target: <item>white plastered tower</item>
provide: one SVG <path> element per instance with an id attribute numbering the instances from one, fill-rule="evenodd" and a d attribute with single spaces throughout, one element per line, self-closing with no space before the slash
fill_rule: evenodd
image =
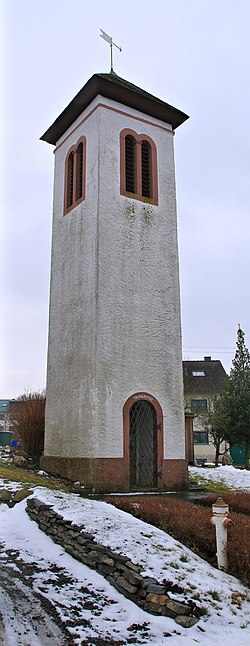
<path id="1" fill-rule="evenodd" d="M 185 485 L 187 474 L 185 455 L 179 283 L 173 130 L 187 118 L 183 113 L 111 73 L 93 76 L 44 135 L 42 139 L 55 145 L 55 166 L 48 358 L 45 444 L 43 467 L 73 479 L 78 479 L 87 487 L 99 490 L 128 490 L 134 487 L 161 489 Z M 80 198 L 72 194 L 67 204 L 68 161 L 70 152 L 76 153 L 79 140 L 85 142 L 81 163 L 84 167 Z M 149 196 L 144 195 L 140 184 L 141 162 L 139 157 L 143 141 L 149 142 L 148 165 Z M 137 173 L 134 190 L 127 191 L 126 174 L 130 173 L 126 137 L 132 138 L 137 152 L 132 172 Z"/>

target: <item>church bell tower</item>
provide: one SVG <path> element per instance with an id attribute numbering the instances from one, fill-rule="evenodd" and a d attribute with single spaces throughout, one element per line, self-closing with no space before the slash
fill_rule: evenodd
<path id="1" fill-rule="evenodd" d="M 111 72 L 93 75 L 41 138 L 55 147 L 55 167 L 48 355 L 45 444 L 43 468 L 82 483 L 86 488 L 98 491 L 161 490 L 184 486 L 187 479 L 184 421 L 176 203 L 173 140 L 174 130 L 187 119 L 187 115 Z"/>

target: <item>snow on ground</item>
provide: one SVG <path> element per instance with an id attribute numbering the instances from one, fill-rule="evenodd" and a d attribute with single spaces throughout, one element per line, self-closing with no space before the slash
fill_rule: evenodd
<path id="1" fill-rule="evenodd" d="M 0 456 L 1 460 L 7 462 L 9 460 L 11 452 L 11 450 L 9 446 L 6 446 L 4 447 L 0 445 Z"/>
<path id="2" fill-rule="evenodd" d="M 0 488 L 3 488 L 10 491 L 15 492 L 21 490 L 24 486 L 24 484 L 22 483 L 10 481 L 8 480 L 4 480 L 0 478 Z M 27 488 L 32 488 L 30 485 L 30 484 L 27 483 Z"/>
<path id="3" fill-rule="evenodd" d="M 33 589 L 52 603 L 73 639 L 72 643 L 80 645 L 83 639 L 90 645 L 95 638 L 100 637 L 108 641 L 121 639 L 123 644 L 140 644 L 182 646 L 192 646 L 196 643 L 205 646 L 212 646 L 215 640 L 220 640 L 221 644 L 249 645 L 250 620 L 249 615 L 249 590 L 239 583 L 237 579 L 215 569 L 167 534 L 103 502 L 81 498 L 76 494 L 66 494 L 59 491 L 52 492 L 42 487 L 35 487 L 33 495 L 51 505 L 59 513 L 95 536 L 95 540 L 117 552 L 128 556 L 134 563 L 140 564 L 144 575 L 154 577 L 160 581 L 167 580 L 174 581 L 184 589 L 183 595 L 172 595 L 177 599 L 194 598 L 197 604 L 207 608 L 207 613 L 190 629 L 181 628 L 171 618 L 154 616 L 145 612 L 121 595 L 101 576 L 75 560 L 39 530 L 35 522 L 30 520 L 25 510 L 26 502 L 21 502 L 11 509 L 4 505 L 0 505 L 0 543 L 3 547 L 2 558 L 8 560 L 8 550 L 16 551 L 21 562 L 32 564 L 32 574 L 28 575 Z M 5 613 L 6 644 L 13 646 L 26 646 L 27 636 L 11 642 L 12 635 L 8 619 Z M 136 633 L 128 629 L 135 623 L 141 627 Z"/>
<path id="4" fill-rule="evenodd" d="M 180 636 L 185 636 L 185 646 L 193 646 L 193 635 L 197 635 L 199 641 L 201 633 L 196 626 L 192 631 L 192 635 L 168 618 L 155 617 L 141 610 L 133 603 L 123 597 L 101 576 L 75 560 L 49 538 L 41 532 L 35 522 L 31 521 L 25 511 L 25 500 L 11 509 L 4 505 L 0 506 L 0 541 L 4 546 L 4 551 L 1 555 L 2 562 L 8 550 L 17 550 L 21 561 L 32 564 L 32 584 L 34 591 L 43 595 L 52 602 L 62 620 L 72 624 L 68 629 L 74 644 L 80 644 L 85 638 L 89 646 L 95 637 L 101 637 L 108 640 L 122 640 L 122 643 L 162 645 L 166 643 L 165 632 L 173 635 L 171 642 L 172 646 L 180 646 Z M 3 604 L 0 611 L 4 614 L 5 630 L 5 644 L 9 646 L 27 646 L 27 635 L 18 636 L 17 641 L 10 621 L 4 613 Z M 134 624 L 140 624 L 142 628 L 136 634 L 135 641 L 131 641 L 134 635 L 129 628 Z M 77 498 L 79 514 L 85 501 Z M 74 497 L 69 495 L 68 502 L 72 502 Z M 40 489 L 39 493 L 39 497 L 44 492 Z M 93 511 L 98 513 L 93 504 Z M 62 646 L 59 641 L 56 646 Z M 46 499 L 46 491 L 43 498 Z"/>
<path id="5" fill-rule="evenodd" d="M 189 474 L 192 475 L 201 477 L 200 483 L 202 486 L 202 479 L 209 480 L 216 482 L 222 482 L 232 489 L 244 491 L 250 491 L 250 471 L 243 469 L 237 469 L 232 466 L 220 466 L 216 468 L 199 467 L 191 466 L 189 468 Z"/>

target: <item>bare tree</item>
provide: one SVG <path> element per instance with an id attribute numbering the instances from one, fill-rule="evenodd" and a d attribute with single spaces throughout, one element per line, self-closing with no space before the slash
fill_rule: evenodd
<path id="1" fill-rule="evenodd" d="M 206 397 L 207 407 L 206 409 L 202 409 L 196 408 L 192 410 L 193 415 L 201 429 L 208 433 L 210 442 L 211 442 L 215 449 L 215 466 L 218 466 L 219 461 L 219 457 L 225 453 L 225 448 L 221 451 L 221 447 L 225 439 L 225 431 L 224 433 L 225 417 L 224 410 L 221 409 L 220 402 L 220 394 L 216 394 L 212 396 Z M 186 411 L 188 407 L 188 405 L 186 401 Z"/>
<path id="2" fill-rule="evenodd" d="M 208 408 L 205 414 L 202 419 L 202 423 L 203 427 L 209 434 L 209 438 L 215 449 L 215 465 L 217 468 L 219 461 L 219 457 L 225 453 L 225 446 L 223 451 L 220 450 L 222 443 L 226 441 L 225 434 L 225 412 L 221 404 L 221 400 L 220 395 L 216 394 L 209 402 Z"/>

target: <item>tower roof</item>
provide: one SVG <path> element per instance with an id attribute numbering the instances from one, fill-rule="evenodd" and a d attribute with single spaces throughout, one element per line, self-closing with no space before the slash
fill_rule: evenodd
<path id="1" fill-rule="evenodd" d="M 186 114 L 126 80 L 118 76 L 114 72 L 106 73 L 94 74 L 77 94 L 49 128 L 42 136 L 41 139 L 51 144 L 55 145 L 58 140 L 71 125 L 98 94 L 110 99 L 117 101 L 127 106 L 168 123 L 175 129 L 190 117 Z"/>

